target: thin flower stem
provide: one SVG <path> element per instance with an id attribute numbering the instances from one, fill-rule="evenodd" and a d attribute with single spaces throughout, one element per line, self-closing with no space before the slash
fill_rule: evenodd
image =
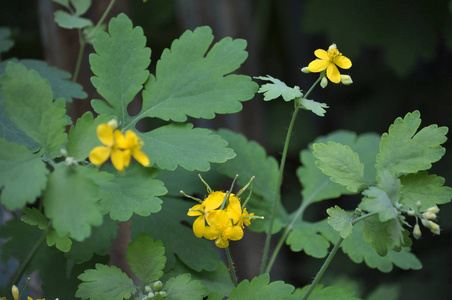
<path id="1" fill-rule="evenodd" d="M 45 240 L 49 230 L 45 229 L 43 233 L 39 239 L 35 244 L 20 267 L 15 273 L 13 277 L 11 279 L 8 285 L 8 286 L 12 286 L 14 284 L 17 286 L 21 278 L 29 264 L 38 251 L 40 247 Z"/>
<path id="2" fill-rule="evenodd" d="M 234 284 L 234 286 L 237 286 L 238 284 L 236 275 L 235 270 L 233 263 L 231 254 L 230 253 L 229 247 L 226 247 L 225 250 L 227 258 L 230 271 L 231 278 Z"/>
<path id="3" fill-rule="evenodd" d="M 276 206 L 278 201 L 280 201 L 280 192 L 283 176 L 286 159 L 294 124 L 297 116 L 298 111 L 300 107 L 298 103 L 298 99 L 294 99 L 294 111 L 290 122 L 285 141 L 279 171 L 277 185 L 275 193 L 273 198 L 273 202 L 269 225 L 267 233 L 261 265 L 260 274 L 264 273 L 266 269 L 267 262 L 273 228 L 273 225 L 276 212 Z M 317 80 L 303 97 L 302 99 L 306 99 L 313 89 L 320 81 L 321 77 L 320 76 Z"/>

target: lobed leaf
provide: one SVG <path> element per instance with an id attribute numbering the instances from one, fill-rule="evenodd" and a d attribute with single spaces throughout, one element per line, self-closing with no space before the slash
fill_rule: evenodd
<path id="1" fill-rule="evenodd" d="M 327 104 L 314 101 L 315 100 L 304 99 L 300 99 L 300 107 L 306 110 L 311 111 L 315 114 L 321 117 L 323 117 L 324 116 L 326 112 L 325 108 L 329 108 L 329 106 Z"/>
<path id="2" fill-rule="evenodd" d="M 223 163 L 236 156 L 234 151 L 226 146 L 229 144 L 219 136 L 207 129 L 199 128 L 193 128 L 193 124 L 170 124 L 158 128 L 149 132 L 139 134 L 145 144 L 141 150 L 147 154 L 152 164 L 156 163 L 159 168 L 173 170 L 179 165 L 189 171 L 195 170 L 206 171 L 210 169 L 210 163 Z"/>
<path id="3" fill-rule="evenodd" d="M 326 210 L 329 216 L 327 220 L 329 225 L 331 225 L 334 229 L 335 230 L 340 233 L 341 237 L 345 239 L 346 238 L 352 233 L 352 228 L 353 226 L 351 221 L 351 217 L 350 213 L 349 213 L 337 206 L 337 205 Z"/>
<path id="4" fill-rule="evenodd" d="M 67 252 L 71 249 L 72 241 L 68 236 L 68 235 L 62 237 L 58 236 L 58 235 L 54 229 L 52 228 L 48 233 L 46 236 L 46 241 L 48 246 L 50 247 L 55 245 L 56 248 L 63 252 Z"/>
<path id="5" fill-rule="evenodd" d="M 403 247 L 409 246 L 411 244 L 411 240 L 407 236 L 408 231 L 404 230 L 398 219 L 391 219 L 385 222 L 381 222 L 377 216 L 372 217 L 368 218 L 364 221 L 363 231 L 363 238 L 366 243 L 371 244 L 379 256 L 385 256 L 388 252 L 388 250 L 392 250 L 399 251 Z"/>
<path id="6" fill-rule="evenodd" d="M 3 101 L 3 107 L 11 119 L 19 129 L 23 131 L 41 145 L 45 147 L 48 153 L 59 149 L 66 139 L 65 128 L 66 124 L 65 113 L 65 104 L 64 100 L 60 98 L 53 102 L 53 93 L 47 80 L 43 79 L 35 70 L 27 70 L 24 65 L 12 62 L 8 62 L 6 69 L 6 74 L 0 78 L 0 84 L 2 88 L 2 94 L 7 99 Z"/>
<path id="7" fill-rule="evenodd" d="M 171 278 L 164 284 L 163 288 L 167 293 L 167 297 L 164 299 L 171 300 L 201 300 L 207 295 L 207 291 L 205 287 L 197 280 L 191 282 L 191 275 L 187 273 L 181 274 L 176 277 Z"/>
<path id="8" fill-rule="evenodd" d="M 61 10 L 57 10 L 54 14 L 55 22 L 61 27 L 67 29 L 81 29 L 93 25 L 92 21 L 86 18 L 83 18 L 76 15 L 72 15 L 66 12 Z"/>
<path id="9" fill-rule="evenodd" d="M 26 147 L 0 139 L 0 173 L 1 203 L 10 211 L 21 208 L 27 203 L 34 203 L 37 197 L 39 197 L 47 182 L 47 176 L 49 172 L 39 154 L 34 154 Z"/>
<path id="10" fill-rule="evenodd" d="M 326 144 L 320 143 L 313 144 L 314 156 L 318 158 L 316 165 L 323 173 L 331 177 L 331 181 L 335 182 L 347 187 L 349 191 L 356 193 L 362 190 L 366 185 L 364 178 L 364 165 L 360 162 L 358 154 L 352 150 L 349 146 L 330 141 Z"/>
<path id="11" fill-rule="evenodd" d="M 152 237 L 142 233 L 134 241 L 128 245 L 126 259 L 135 275 L 140 279 L 142 285 L 149 285 L 151 282 L 156 281 L 164 275 L 163 271 L 166 262 L 165 251 L 161 241 L 154 241 Z"/>
<path id="12" fill-rule="evenodd" d="M 166 194 L 167 192 L 163 182 L 159 180 L 153 179 L 157 174 L 158 170 L 154 168 L 145 168 L 138 164 L 134 164 L 127 168 L 125 174 L 115 173 L 115 178 L 101 186 L 99 194 L 101 198 L 100 204 L 104 210 L 109 213 L 111 219 L 119 221 L 126 221 L 130 219 L 133 213 L 143 216 L 148 216 L 152 213 L 160 211 L 162 202 L 158 197 Z"/>
<path id="13" fill-rule="evenodd" d="M 75 8 L 75 12 L 78 16 L 82 15 L 90 8 L 91 4 L 91 0 L 71 0 L 71 3 L 74 8 Z"/>
<path id="14" fill-rule="evenodd" d="M 93 44 L 96 53 L 90 54 L 89 58 L 92 72 L 96 75 L 90 79 L 98 93 L 103 96 L 110 105 L 118 119 L 119 124 L 125 124 L 128 119 L 127 105 L 133 100 L 136 95 L 142 88 L 149 75 L 147 68 L 150 63 L 151 50 L 146 47 L 146 40 L 141 27 L 133 27 L 131 20 L 125 14 L 121 13 L 116 17 L 111 19 L 108 29 L 108 33 L 99 31 Z"/>
<path id="15" fill-rule="evenodd" d="M 130 298 L 137 290 L 137 288 L 129 277 L 118 268 L 114 266 L 108 266 L 101 264 L 96 264 L 96 269 L 89 269 L 77 277 L 83 282 L 80 284 L 75 296 L 82 299 L 101 300 L 109 299 L 110 300 L 121 300 Z"/>
<path id="16" fill-rule="evenodd" d="M 273 299 L 285 299 L 288 297 L 290 297 L 294 289 L 292 285 L 284 283 L 283 281 L 276 281 L 270 283 L 270 278 L 269 274 L 262 274 L 261 276 L 255 277 L 251 281 L 245 280 L 241 281 L 237 287 L 232 290 L 230 295 L 229 300 L 240 300 L 245 299 L 250 300 Z"/>
<path id="17" fill-rule="evenodd" d="M 5 27 L 0 27 L 0 53 L 3 53 L 8 51 L 13 47 L 14 43 L 14 42 L 11 38 L 10 40 L 11 31 L 9 28 Z"/>
<path id="18" fill-rule="evenodd" d="M 258 93 L 264 93 L 264 100 L 267 101 L 275 99 L 281 96 L 286 102 L 302 97 L 303 95 L 298 87 L 290 88 L 283 82 L 278 79 L 274 78 L 268 75 L 264 76 L 254 77 L 257 79 L 273 82 L 264 84 L 259 88 Z"/>
<path id="19" fill-rule="evenodd" d="M 355 291 L 349 288 L 342 286 L 336 285 L 325 287 L 321 284 L 317 284 L 312 292 L 309 297 L 310 300 L 360 300 L 355 295 Z M 297 289 L 289 299 L 301 299 L 303 295 L 308 291 L 309 285 L 308 285 L 300 289 Z"/>
<path id="20" fill-rule="evenodd" d="M 42 230 L 46 229 L 49 225 L 49 221 L 38 209 L 34 208 L 24 207 L 23 210 L 24 215 L 21 218 L 22 221 L 30 225 L 37 226 Z"/>
<path id="21" fill-rule="evenodd" d="M 397 175 L 405 173 L 415 173 L 422 170 L 427 170 L 431 168 L 432 164 L 440 159 L 445 154 L 445 149 L 440 145 L 446 141 L 447 127 L 440 127 L 433 125 L 426 127 L 417 132 L 421 122 L 419 110 L 407 114 L 403 119 L 398 117 L 390 127 L 388 133 L 383 133 L 380 144 L 380 152 L 377 156 L 376 167 L 379 170 L 385 169 Z"/>
<path id="22" fill-rule="evenodd" d="M 171 48 L 163 51 L 161 58 L 157 63 L 155 78 L 151 75 L 145 86 L 143 93 L 143 106 L 138 118 L 147 117 L 156 117 L 166 120 L 172 120 L 178 122 L 185 122 L 188 116 L 198 118 L 212 119 L 216 113 L 236 113 L 242 109 L 241 101 L 251 100 L 258 87 L 249 76 L 230 74 L 240 67 L 247 57 L 246 46 L 246 41 L 241 39 L 232 40 L 228 36 L 212 46 L 213 37 L 211 29 L 207 26 L 198 28 L 193 31 L 188 30 L 172 43 Z"/>

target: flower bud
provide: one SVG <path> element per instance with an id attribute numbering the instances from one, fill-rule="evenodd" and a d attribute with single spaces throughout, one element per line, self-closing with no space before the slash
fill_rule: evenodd
<path id="1" fill-rule="evenodd" d="M 432 233 L 439 235 L 440 233 L 440 229 L 439 225 L 431 221 L 429 221 L 430 228 Z"/>
<path id="2" fill-rule="evenodd" d="M 14 300 L 19 300 L 19 290 L 16 285 L 13 285 L 11 291 L 11 292 L 13 296 Z"/>
<path id="3" fill-rule="evenodd" d="M 302 72 L 306 74 L 311 73 L 308 67 L 304 67 L 301 69 L 301 73 Z"/>
<path id="4" fill-rule="evenodd" d="M 110 119 L 112 120 L 108 121 L 107 125 L 111 127 L 113 130 L 117 128 L 118 127 L 118 123 L 116 119 Z"/>
<path id="5" fill-rule="evenodd" d="M 323 89 L 324 88 L 328 85 L 328 81 L 326 77 L 323 77 L 321 80 L 320 85 Z"/>
<path id="6" fill-rule="evenodd" d="M 422 221 L 423 226 L 430 229 L 430 225 L 428 220 L 421 218 L 421 223 Z"/>
<path id="7" fill-rule="evenodd" d="M 77 165 L 77 161 L 73 158 L 75 157 L 66 157 L 65 162 L 66 166 Z"/>
<path id="8" fill-rule="evenodd" d="M 152 298 L 156 295 L 152 292 L 149 292 L 147 296 L 148 298 Z"/>
<path id="9" fill-rule="evenodd" d="M 411 209 L 412 210 L 408 210 L 407 215 L 410 216 L 415 216 L 416 214 L 416 212 L 415 211 Z"/>
<path id="10" fill-rule="evenodd" d="M 348 75 L 340 75 L 341 79 L 340 79 L 342 84 L 347 85 L 349 85 L 353 83 L 353 82 L 352 78 Z"/>
<path id="11" fill-rule="evenodd" d="M 422 235 L 420 228 L 420 227 L 417 223 L 414 227 L 413 232 L 413 236 L 417 239 L 419 239 Z"/>
<path id="12" fill-rule="evenodd" d="M 337 49 L 337 46 L 334 42 L 333 44 L 329 46 L 328 50 Z"/>
<path id="13" fill-rule="evenodd" d="M 157 281 L 155 282 L 154 283 L 154 290 L 156 291 L 160 291 L 160 289 L 161 289 L 163 285 L 161 281 Z"/>
<path id="14" fill-rule="evenodd" d="M 421 201 L 417 201 L 416 204 L 416 205 L 419 210 L 422 205 Z"/>
<path id="15" fill-rule="evenodd" d="M 435 220 L 436 218 L 436 214 L 432 212 L 428 211 L 427 211 L 423 213 L 423 215 L 426 219 L 431 220 Z"/>
<path id="16" fill-rule="evenodd" d="M 144 289 L 146 293 L 152 292 L 152 288 L 148 285 L 146 285 Z"/>
<path id="17" fill-rule="evenodd" d="M 434 206 L 429 208 L 428 207 L 427 211 L 435 214 L 438 214 L 440 210 L 437 206 Z"/>

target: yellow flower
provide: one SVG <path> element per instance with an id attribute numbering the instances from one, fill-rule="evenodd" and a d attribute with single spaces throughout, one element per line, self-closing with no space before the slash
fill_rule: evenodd
<path id="1" fill-rule="evenodd" d="M 341 76 L 339 71 L 337 67 L 344 69 L 349 69 L 352 65 L 351 60 L 341 54 L 335 45 L 337 44 L 332 44 L 327 51 L 320 49 L 316 50 L 314 53 L 318 59 L 311 62 L 308 66 L 309 72 L 321 72 L 326 70 L 326 75 L 328 79 L 334 83 L 339 83 L 341 80 Z"/>
<path id="2" fill-rule="evenodd" d="M 89 153 L 89 159 L 94 165 L 101 166 L 110 156 L 113 166 L 119 171 L 123 171 L 125 167 L 129 167 L 132 155 L 140 164 L 147 167 L 150 163 L 148 158 L 141 150 L 143 143 L 141 139 L 132 131 L 128 130 L 124 136 L 121 131 L 115 128 L 115 122 L 110 122 L 107 124 L 100 124 L 97 128 L 97 135 L 103 146 L 96 147 Z"/>
<path id="3" fill-rule="evenodd" d="M 206 238 L 211 240 L 215 239 L 215 243 L 217 247 L 221 248 L 225 248 L 229 246 L 229 240 L 240 240 L 243 236 L 243 229 L 235 224 L 232 218 L 231 214 L 224 210 L 214 210 L 208 215 L 207 220 L 210 229 L 206 231 L 205 236 Z"/>

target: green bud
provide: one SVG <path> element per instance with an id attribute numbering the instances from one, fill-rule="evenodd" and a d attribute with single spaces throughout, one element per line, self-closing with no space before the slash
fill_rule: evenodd
<path id="1" fill-rule="evenodd" d="M 414 210 L 410 210 L 406 213 L 410 216 L 415 216 L 416 212 Z"/>
<path id="2" fill-rule="evenodd" d="M 349 85 L 353 83 L 353 82 L 352 78 L 348 75 L 340 75 L 341 79 L 340 78 L 341 83 L 345 85 Z"/>
<path id="3" fill-rule="evenodd" d="M 152 292 L 152 288 L 148 285 L 146 285 L 144 289 L 146 291 L 144 292 L 150 293 L 148 292 Z"/>
<path id="4" fill-rule="evenodd" d="M 152 292 L 149 292 L 147 296 L 148 298 L 152 298 L 156 295 Z"/>
<path id="5" fill-rule="evenodd" d="M 301 70 L 302 72 L 306 74 L 311 73 L 308 67 L 303 67 Z"/>
<path id="6" fill-rule="evenodd" d="M 160 291 L 160 289 L 161 289 L 163 285 L 161 281 L 157 281 L 155 282 L 154 283 L 154 290 L 156 291 Z"/>
<path id="7" fill-rule="evenodd" d="M 417 239 L 419 239 L 422 235 L 420 228 L 420 227 L 417 223 L 414 227 L 413 232 L 413 236 Z"/>
<path id="8" fill-rule="evenodd" d="M 430 230 L 430 225 L 428 220 L 422 218 L 421 221 L 424 227 L 429 228 Z"/>
<path id="9" fill-rule="evenodd" d="M 328 81 L 326 77 L 323 77 L 321 80 L 320 85 L 323 89 L 324 88 L 328 85 Z"/>
<path id="10" fill-rule="evenodd" d="M 432 233 L 439 235 L 440 233 L 440 229 L 439 225 L 431 221 L 429 221 L 430 228 Z"/>
<path id="11" fill-rule="evenodd" d="M 429 208 L 428 207 L 427 211 L 435 214 L 438 214 L 440 210 L 437 206 L 434 206 Z"/>
<path id="12" fill-rule="evenodd" d="M 16 285 L 13 285 L 11 291 L 11 292 L 13 296 L 14 300 L 19 300 L 19 290 Z"/>
<path id="13" fill-rule="evenodd" d="M 423 213 L 423 215 L 426 219 L 431 220 L 435 220 L 436 218 L 436 214 L 432 212 L 428 211 L 427 211 Z"/>

